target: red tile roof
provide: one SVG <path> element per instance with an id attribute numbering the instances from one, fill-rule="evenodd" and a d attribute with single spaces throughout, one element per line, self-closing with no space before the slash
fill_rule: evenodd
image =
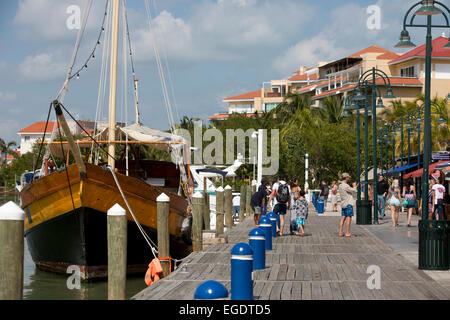
<path id="1" fill-rule="evenodd" d="M 432 58 L 444 57 L 446 58 L 450 57 L 450 48 L 442 48 L 449 42 L 447 37 L 440 36 L 432 41 Z M 389 64 L 393 64 L 417 57 L 425 58 L 426 49 L 426 44 L 419 46 L 390 61 Z"/>
<path id="2" fill-rule="evenodd" d="M 371 45 L 373 46 L 368 47 L 357 52 L 347 57 L 350 58 L 360 58 L 362 54 L 369 53 L 382 53 L 382 55 L 378 56 L 378 58 L 385 59 L 392 59 L 397 57 L 398 56 L 396 53 L 375 45 Z M 388 56 L 392 56 L 392 58 L 387 58 L 385 57 L 390 57 Z"/>
<path id="3" fill-rule="evenodd" d="M 251 100 L 255 98 L 261 97 L 261 89 L 250 92 L 226 98 L 223 99 L 223 101 L 242 100 Z"/>
<path id="4" fill-rule="evenodd" d="M 19 131 L 18 133 L 43 133 L 45 129 L 46 123 L 47 122 L 41 121 L 40 122 L 36 122 L 33 124 Z M 48 124 L 46 133 L 50 133 L 54 130 L 53 129 L 55 122 L 49 122 Z"/>
<path id="5" fill-rule="evenodd" d="M 354 89 L 357 85 L 358 84 L 348 84 L 350 85 L 346 85 L 340 88 L 334 89 L 329 91 L 323 92 L 320 94 L 313 96 L 312 99 L 317 99 L 323 97 L 324 97 L 335 94 L 347 91 Z"/>
<path id="6" fill-rule="evenodd" d="M 291 81 L 307 81 L 308 79 L 308 77 L 306 73 L 300 75 L 299 74 L 295 75 L 287 80 Z M 310 75 L 309 80 L 317 80 L 318 78 L 318 74 L 316 73 L 314 73 Z"/>
<path id="7" fill-rule="evenodd" d="M 317 88 L 318 87 L 323 86 L 328 84 L 328 80 L 322 80 L 324 81 L 317 82 L 313 84 L 306 86 L 303 87 L 298 89 L 297 92 L 300 93 L 304 93 L 309 92 Z"/>

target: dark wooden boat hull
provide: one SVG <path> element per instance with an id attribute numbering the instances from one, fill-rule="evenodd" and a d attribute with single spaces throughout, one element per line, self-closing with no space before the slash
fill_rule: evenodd
<path id="1" fill-rule="evenodd" d="M 106 222 L 107 216 L 103 213 L 90 208 L 82 207 L 46 221 L 26 231 L 26 239 L 30 253 L 37 266 L 41 269 L 61 273 L 66 273 L 69 266 L 75 266 L 79 267 L 82 279 L 93 279 L 107 277 L 107 241 Z M 154 257 L 147 243 L 134 222 L 128 221 L 127 231 L 128 235 L 127 242 L 127 270 L 128 274 L 140 273 L 144 274 L 150 262 Z M 172 258 L 181 258 L 191 253 L 187 245 L 179 239 L 171 237 L 170 245 Z M 156 231 L 144 226 L 145 231 L 156 244 Z"/>
<path id="2" fill-rule="evenodd" d="M 70 189 L 65 171 L 53 173 L 34 182 L 23 189 L 21 193 L 22 205 L 26 213 L 25 222 L 25 235 L 32 259 L 40 269 L 64 274 L 71 265 L 79 266 L 83 280 L 107 277 L 107 210 L 118 202 L 125 209 L 127 208 L 113 179 L 112 174 L 97 166 L 87 164 L 87 178 L 81 182 L 76 165 L 68 167 Z M 118 174 L 119 182 L 136 217 L 148 235 L 157 243 L 156 238 L 157 227 L 156 222 L 156 198 L 164 191 L 171 199 L 169 223 L 171 257 L 176 258 L 185 257 L 192 251 L 192 247 L 182 230 L 183 221 L 190 218 L 185 214 L 188 201 L 161 188 L 151 186 L 138 179 Z M 128 250 L 127 255 L 128 273 L 144 273 L 154 256 L 127 209 L 128 227 Z"/>

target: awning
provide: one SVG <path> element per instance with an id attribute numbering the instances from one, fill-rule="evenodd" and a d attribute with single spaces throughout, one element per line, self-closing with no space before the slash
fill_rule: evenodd
<path id="1" fill-rule="evenodd" d="M 424 168 L 417 170 L 407 174 L 403 176 L 404 179 L 413 178 L 423 177 L 423 169 Z M 449 161 L 439 161 L 441 162 L 434 163 L 430 165 L 429 166 L 429 174 L 431 174 L 431 172 L 439 165 L 447 162 Z"/>
<path id="2" fill-rule="evenodd" d="M 215 169 L 196 169 L 197 173 L 201 174 L 204 173 L 208 173 L 212 174 L 219 175 L 223 176 L 224 179 L 228 172 Z"/>
<path id="3" fill-rule="evenodd" d="M 402 172 L 411 168 L 416 167 L 417 167 L 417 163 L 413 163 L 415 164 L 406 165 L 395 169 L 390 170 L 384 173 L 386 174 L 390 174 L 400 172 Z"/>

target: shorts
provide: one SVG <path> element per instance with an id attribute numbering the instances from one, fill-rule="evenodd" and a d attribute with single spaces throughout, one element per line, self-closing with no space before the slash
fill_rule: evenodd
<path id="1" fill-rule="evenodd" d="M 305 224 L 305 218 L 296 218 L 296 224 L 297 226 L 301 225 L 304 226 Z"/>
<path id="2" fill-rule="evenodd" d="M 258 215 L 261 214 L 261 207 L 259 206 L 251 206 L 253 213 Z"/>
<path id="3" fill-rule="evenodd" d="M 347 205 L 347 207 L 342 209 L 342 216 L 345 217 L 353 217 L 354 215 L 353 210 L 353 206 L 351 205 Z"/>
<path id="4" fill-rule="evenodd" d="M 287 211 L 287 204 L 279 203 L 277 203 L 274 207 L 273 211 L 275 214 L 286 215 Z"/>

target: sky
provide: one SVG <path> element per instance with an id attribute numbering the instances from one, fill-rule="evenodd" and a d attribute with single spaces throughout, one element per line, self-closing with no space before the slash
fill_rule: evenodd
<path id="1" fill-rule="evenodd" d="M 314 67 L 320 61 L 330 61 L 344 57 L 374 44 L 399 53 L 405 52 L 392 47 L 397 43 L 407 9 L 418 1 L 400 0 L 315 0 L 128 0 L 126 4 L 132 50 L 136 76 L 139 80 L 139 103 L 141 122 L 150 127 L 166 130 L 170 127 L 154 52 L 155 42 L 161 57 L 175 122 L 184 116 L 206 120 L 208 116 L 228 110 L 223 98 L 259 89 L 266 81 L 288 78 L 301 66 Z M 78 6 L 83 14 L 89 0 L 1 0 L 0 5 L 0 139 L 19 142 L 18 131 L 37 121 L 45 121 L 50 103 L 57 95 L 66 77 L 79 30 L 67 27 L 73 20 L 72 12 L 66 12 L 70 6 Z M 99 89 L 102 60 L 103 36 L 88 67 L 79 73 L 80 79 L 74 78 L 70 81 L 63 102 L 66 107 L 78 120 L 106 120 L 108 101 L 108 87 Z M 117 120 L 131 123 L 135 119 L 130 60 L 127 60 L 127 80 L 123 82 L 122 28 L 119 33 L 119 48 Z M 96 44 L 105 10 L 105 0 L 93 0 L 74 68 L 82 66 Z M 375 4 L 381 11 L 379 27 L 369 29 L 366 22 L 374 15 L 366 10 Z M 425 37 L 423 30 L 410 30 L 413 43 L 424 44 Z M 152 29 L 147 18 L 146 1 L 151 7 Z M 434 30 L 433 37 L 439 36 L 444 30 Z M 128 112 L 125 111 L 125 99 L 128 105 Z"/>

